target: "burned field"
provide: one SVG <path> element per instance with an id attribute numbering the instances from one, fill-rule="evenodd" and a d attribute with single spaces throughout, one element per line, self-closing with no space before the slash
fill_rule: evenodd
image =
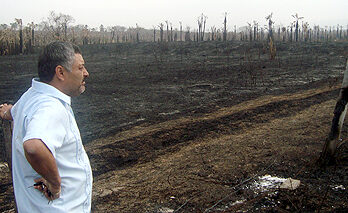
<path id="1" fill-rule="evenodd" d="M 194 42 L 190 43 L 155 43 L 92 45 L 82 47 L 89 75 L 86 93 L 73 100 L 73 107 L 94 172 L 93 207 L 94 212 L 213 212 L 234 212 L 238 211 L 263 212 L 344 212 L 348 210 L 347 146 L 342 146 L 338 165 L 322 169 L 315 164 L 329 130 L 333 112 L 348 54 L 348 43 L 276 43 L 277 53 L 275 60 L 270 60 L 267 43 L 253 43 Z M 31 84 L 31 78 L 36 75 L 36 55 L 0 57 L 0 101 L 14 103 Z M 300 188 L 293 190 L 275 188 L 265 191 L 256 191 L 252 186 L 259 177 L 268 175 L 301 180 Z M 0 194 L 0 211 L 13 210 L 12 182 L 5 165 L 1 161 Z M 343 141 L 348 135 L 348 127 L 343 128 Z"/>

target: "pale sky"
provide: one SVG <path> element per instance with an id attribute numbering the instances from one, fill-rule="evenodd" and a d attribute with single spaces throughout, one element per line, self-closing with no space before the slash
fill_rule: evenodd
<path id="1" fill-rule="evenodd" d="M 273 19 L 276 25 L 289 25 L 294 19 L 291 15 L 299 14 L 312 27 L 319 24 L 321 27 L 342 25 L 347 29 L 348 21 L 348 0 L 121 0 L 31 0 L 0 0 L 0 4 L 2 8 L 0 15 L 0 24 L 9 24 L 14 22 L 16 18 L 21 18 L 24 25 L 31 22 L 38 23 L 49 16 L 49 12 L 54 10 L 56 14 L 61 13 L 71 15 L 75 20 L 74 25 L 81 24 L 98 28 L 102 24 L 106 27 L 120 25 L 118 26 L 133 27 L 137 24 L 141 27 L 150 29 L 168 20 L 173 26 L 173 28 L 178 28 L 181 21 L 184 29 L 188 26 L 197 29 L 197 19 L 202 13 L 208 17 L 206 25 L 207 31 L 211 27 L 222 28 L 223 25 L 224 13 L 227 12 L 227 21 L 228 29 L 232 30 L 235 26 L 240 27 L 256 21 L 263 27 L 266 23 L 265 17 L 273 12 Z"/>

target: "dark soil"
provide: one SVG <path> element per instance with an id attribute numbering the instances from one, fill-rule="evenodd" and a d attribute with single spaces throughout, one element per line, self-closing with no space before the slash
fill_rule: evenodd
<path id="1" fill-rule="evenodd" d="M 205 42 L 201 43 L 187 43 L 155 44 L 151 43 L 100 45 L 91 45 L 82 47 L 90 78 L 87 82 L 87 91 L 73 101 L 73 107 L 94 172 L 93 212 L 163 212 L 173 210 L 180 212 L 343 212 L 348 211 L 347 149 L 345 145 L 340 148 L 339 162 L 334 166 L 322 168 L 315 163 L 320 154 L 322 146 L 330 128 L 333 111 L 348 56 L 348 43 L 277 43 L 277 58 L 270 61 L 266 43 L 240 43 Z M 14 103 L 31 84 L 31 78 L 36 75 L 36 55 L 0 57 L 0 102 Z M 266 174 L 281 177 L 298 179 L 302 182 L 297 190 L 275 189 L 260 194 L 247 187 L 261 176 Z M 11 179 L 7 173 L 7 169 L 4 165 L 0 171 L 0 211 L 12 210 L 14 204 Z M 347 128 L 343 128 L 342 137 L 347 137 Z M 241 200 L 241 204 L 232 204 Z"/>

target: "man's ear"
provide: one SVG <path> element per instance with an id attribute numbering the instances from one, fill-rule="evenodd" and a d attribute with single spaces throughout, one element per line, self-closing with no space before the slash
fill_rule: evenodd
<path id="1" fill-rule="evenodd" d="M 56 76 L 59 80 L 64 81 L 65 78 L 64 67 L 60 65 L 58 65 L 57 67 L 56 65 L 55 72 Z"/>

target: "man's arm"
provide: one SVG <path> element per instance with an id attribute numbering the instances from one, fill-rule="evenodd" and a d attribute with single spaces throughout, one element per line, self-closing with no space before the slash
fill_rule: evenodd
<path id="1" fill-rule="evenodd" d="M 12 105 L 10 104 L 3 103 L 5 104 L 1 104 L 0 107 L 0 117 L 5 120 L 13 120 L 11 113 L 11 111 Z"/>
<path id="2" fill-rule="evenodd" d="M 52 200 L 58 198 L 60 194 L 61 184 L 61 180 L 56 163 L 55 159 L 50 151 L 43 142 L 39 139 L 31 139 L 24 142 L 23 146 L 25 153 L 26 158 L 36 172 L 43 177 L 34 181 L 37 183 L 41 182 L 45 185 L 36 184 L 35 188 L 39 190 L 44 193 L 47 199 Z"/>

